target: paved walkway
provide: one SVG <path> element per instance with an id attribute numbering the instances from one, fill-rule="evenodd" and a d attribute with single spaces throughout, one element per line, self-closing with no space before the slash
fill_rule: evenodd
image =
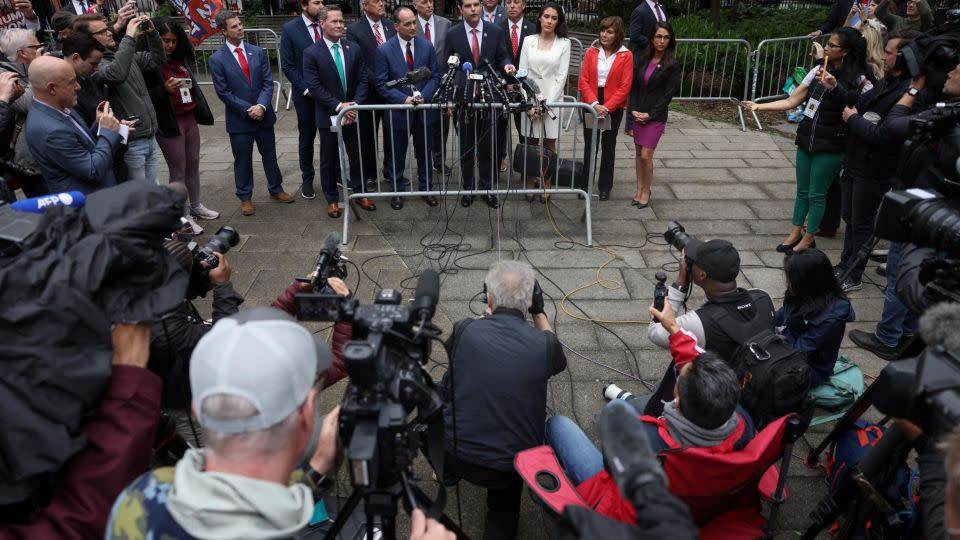
<path id="1" fill-rule="evenodd" d="M 620 134 L 612 200 L 593 204 L 594 241 L 608 249 L 594 249 L 562 243 L 561 234 L 583 242 L 582 202 L 572 197 L 556 197 L 550 213 L 539 203 L 528 204 L 516 195 L 504 203 L 502 224 L 496 227 L 496 214 L 478 201 L 469 209 L 460 208 L 453 197 L 432 210 L 418 199 L 410 199 L 402 211 L 391 211 L 387 200 L 378 201 L 379 209 L 351 225 L 350 243 L 343 251 L 361 270 L 351 266 L 348 282 L 367 303 L 377 288 L 406 286 L 404 298 L 411 298 L 415 281 L 407 279 L 427 268 L 444 268 L 437 322 L 447 331 L 451 322 L 481 310 L 479 295 L 487 266 L 499 257 L 527 259 L 538 267 L 547 300 L 547 315 L 553 316 L 560 298 L 581 286 L 595 283 L 575 293 L 567 310 L 610 322 L 603 327 L 559 313 L 555 318 L 558 335 L 568 348 L 569 370 L 550 382 L 548 405 L 555 414 L 574 415 L 593 438 L 596 434 L 592 419 L 602 405 L 601 388 L 609 381 L 640 394 L 646 392 L 636 377 L 653 382 L 663 373 L 670 355 L 647 342 L 645 324 L 615 322 L 646 320 L 657 272 L 665 268 L 671 282 L 676 273 L 676 253 L 663 244 L 662 235 L 668 220 L 680 220 L 689 233 L 703 239 L 726 238 L 740 249 L 743 267 L 740 285 L 764 288 L 779 302 L 783 295 L 782 256 L 773 250 L 788 229 L 794 188 L 792 140 L 769 132 L 741 132 L 734 126 L 674 113 L 657 153 L 651 207 L 639 210 L 629 204 L 634 188 L 634 160 L 631 140 Z M 268 303 L 293 279 L 310 271 L 324 237 L 342 224 L 325 216 L 322 197 L 285 206 L 268 200 L 262 171 L 256 162 L 255 217 L 242 217 L 233 191 L 232 160 L 219 102 L 206 86 L 218 125 L 202 128 L 202 179 L 205 204 L 224 213 L 220 221 L 204 223 L 210 234 L 220 225 L 235 225 L 244 241 L 229 254 L 236 287 L 246 297 L 245 308 Z M 808 470 L 798 462 L 790 469 L 790 499 L 782 516 L 784 528 L 800 529 L 824 491 L 822 472 Z M 293 109 L 279 113 L 278 150 L 286 189 L 292 193 L 299 188 L 296 119 Z M 849 327 L 872 329 L 882 306 L 882 289 L 866 283 L 864 290 L 851 295 L 859 319 Z M 464 483 L 461 489 L 464 524 L 470 536 L 481 537 L 484 501 L 482 492 Z M 524 497 L 521 537 L 545 538 L 544 517 L 528 497 Z M 861 366 L 868 377 L 876 376 L 885 363 L 844 341 L 844 352 Z M 814 427 L 798 444 L 793 455 L 802 457 L 828 430 Z M 818 239 L 817 244 L 836 260 L 841 239 Z M 331 407 L 342 395 L 343 383 L 323 393 L 324 402 Z M 447 511 L 456 518 L 456 493 L 451 490 Z M 689 303 L 694 307 L 704 299 L 698 289 Z M 434 358 L 445 363 L 444 352 L 434 346 Z M 870 267 L 865 276 L 883 283 Z M 349 482 L 345 470 L 341 479 L 345 494 Z M 442 366 L 432 369 L 435 379 L 442 374 Z M 420 465 L 425 483 L 431 478 Z"/>

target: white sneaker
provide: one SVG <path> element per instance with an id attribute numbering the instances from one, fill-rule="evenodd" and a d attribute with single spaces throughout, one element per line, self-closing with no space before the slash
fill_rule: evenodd
<path id="1" fill-rule="evenodd" d="M 203 233 L 204 229 L 199 225 L 197 223 L 191 216 L 186 216 L 182 219 L 185 219 L 191 228 L 194 235 L 199 235 Z"/>
<path id="2" fill-rule="evenodd" d="M 220 215 L 218 212 L 211 210 L 203 205 L 201 204 L 191 208 L 190 213 L 193 217 L 200 219 L 209 220 L 213 220 L 218 219 Z"/>

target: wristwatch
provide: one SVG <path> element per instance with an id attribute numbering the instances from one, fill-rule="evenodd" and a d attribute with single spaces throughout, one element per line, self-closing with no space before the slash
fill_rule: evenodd
<path id="1" fill-rule="evenodd" d="M 910 95 L 911 97 L 915 97 L 919 94 L 920 90 L 916 88 L 910 87 L 906 92 L 906 94 Z"/>
<path id="2" fill-rule="evenodd" d="M 334 482 L 332 478 L 325 476 L 308 465 L 305 472 L 305 475 L 314 486 L 317 493 L 324 493 L 333 487 Z"/>

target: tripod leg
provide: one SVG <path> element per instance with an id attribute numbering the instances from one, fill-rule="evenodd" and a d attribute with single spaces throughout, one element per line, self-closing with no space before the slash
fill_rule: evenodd
<path id="1" fill-rule="evenodd" d="M 469 538 L 457 523 L 454 522 L 450 517 L 443 513 L 436 519 L 448 530 L 454 533 L 458 539 L 465 540 L 469 540 Z M 418 486 L 410 484 L 410 488 L 415 498 L 421 508 L 429 507 L 432 502 L 428 496 Z M 441 485 L 439 489 L 445 489 Z"/>
<path id="2" fill-rule="evenodd" d="M 355 490 L 350 496 L 345 504 L 338 513 L 337 517 L 328 533 L 324 536 L 325 540 L 332 540 L 337 536 L 352 514 L 359 502 L 361 497 L 360 490 Z"/>

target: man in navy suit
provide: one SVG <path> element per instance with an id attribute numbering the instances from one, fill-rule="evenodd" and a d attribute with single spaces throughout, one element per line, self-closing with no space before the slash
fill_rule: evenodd
<path id="1" fill-rule="evenodd" d="M 392 21 L 385 17 L 385 9 L 384 0 L 361 0 L 361 8 L 363 12 L 347 29 L 345 38 L 359 46 L 370 86 L 366 99 L 360 104 L 375 105 L 385 103 L 375 87 L 376 74 L 375 69 L 376 49 L 396 33 Z M 383 117 L 383 112 L 359 111 L 358 127 L 360 132 L 363 167 L 363 174 L 367 190 L 375 189 L 378 169 L 375 148 L 376 137 Z M 384 170 L 389 157 L 388 148 L 384 148 Z"/>
<path id="2" fill-rule="evenodd" d="M 409 7 L 398 7 L 394 12 L 396 35 L 376 50 L 376 86 L 386 102 L 393 104 L 419 104 L 431 101 L 439 83 L 440 73 L 437 68 L 436 53 L 431 43 L 423 37 L 417 35 L 416 15 Z M 385 147 L 392 152 L 386 164 L 387 179 L 394 183 L 397 191 L 406 191 L 409 182 L 404 173 L 409 134 L 413 135 L 418 172 L 419 190 L 424 191 L 430 190 L 432 173 L 427 153 L 429 142 L 426 127 L 436 128 L 435 117 L 427 111 L 394 111 L 385 118 Z M 422 68 L 428 68 L 431 74 L 429 78 L 414 85 L 419 94 L 414 94 L 408 86 L 398 85 L 391 88 L 387 87 L 388 82 L 404 78 L 408 72 Z M 403 207 L 403 198 L 393 196 L 390 206 L 397 211 Z M 439 205 L 435 196 L 423 196 L 424 201 L 431 207 Z"/>
<path id="3" fill-rule="evenodd" d="M 633 11 L 630 18 L 629 36 L 636 66 L 642 61 L 640 55 L 647 47 L 650 39 L 658 22 L 666 21 L 666 7 L 658 0 L 642 0 Z"/>
<path id="4" fill-rule="evenodd" d="M 304 50 L 316 42 L 322 40 L 322 32 L 317 16 L 323 5 L 323 0 L 300 0 L 301 16 L 285 23 L 282 30 L 279 51 L 283 73 L 291 84 L 293 101 L 296 112 L 299 137 L 298 155 L 302 179 L 301 195 L 306 199 L 316 198 L 313 183 L 315 177 L 314 160 L 314 143 L 317 133 L 314 102 L 310 97 L 303 78 L 302 61 Z"/>
<path id="5" fill-rule="evenodd" d="M 237 14 L 229 10 L 220 10 L 215 21 L 225 36 L 225 44 L 209 58 L 209 63 L 216 94 L 225 103 L 226 127 L 230 140 L 234 158 L 234 174 L 237 196 L 241 202 L 241 211 L 244 216 L 253 215 L 255 210 L 251 199 L 253 187 L 252 154 L 254 142 L 261 155 L 271 200 L 283 203 L 292 203 L 295 199 L 283 190 L 281 173 L 277 161 L 274 128 L 276 116 L 271 106 L 273 87 L 272 74 L 268 58 L 264 50 L 243 41 L 244 29 L 242 21 Z"/>
<path id="6" fill-rule="evenodd" d="M 112 170 L 115 154 L 121 143 L 120 124 L 113 114 L 108 103 L 104 101 L 98 111 L 98 130 L 90 129 L 72 108 L 76 105 L 76 93 L 79 89 L 74 69 L 67 61 L 49 56 L 42 56 L 32 61 L 28 72 L 34 99 L 25 126 L 25 133 L 30 151 L 41 171 L 51 192 L 76 191 L 87 193 L 117 184 Z"/>
<path id="7" fill-rule="evenodd" d="M 536 34 L 537 26 L 524 18 L 526 4 L 524 0 L 505 0 L 507 17 L 500 24 L 500 28 L 505 32 L 512 63 L 518 66 L 524 38 L 529 35 Z M 505 169 L 506 145 L 507 141 L 506 132 L 508 122 L 501 120 L 498 124 L 498 140 L 500 145 L 501 161 L 501 170 Z M 525 139 L 521 125 L 521 112 L 512 113 L 518 135 L 516 141 L 522 143 Z"/>
<path id="8" fill-rule="evenodd" d="M 482 0 L 482 4 L 483 8 L 481 13 L 483 21 L 494 25 L 498 25 L 506 19 L 506 11 L 503 5 L 500 4 L 500 0 Z"/>
<path id="9" fill-rule="evenodd" d="M 340 177 L 340 164 L 338 138 L 331 122 L 344 107 L 364 102 L 369 90 L 368 73 L 360 48 L 355 43 L 341 38 L 344 34 L 344 18 L 339 6 L 333 5 L 320 9 L 319 18 L 323 32 L 323 39 L 304 50 L 303 65 L 304 82 L 315 104 L 316 118 L 320 140 L 320 172 L 321 186 L 327 202 L 327 215 L 332 218 L 338 218 L 341 214 L 337 204 L 339 197 L 337 182 Z M 345 112 L 340 128 L 342 132 L 350 169 L 350 188 L 357 192 L 362 190 L 360 159 L 358 144 L 357 111 Z M 358 200 L 359 207 L 369 211 L 377 210 L 375 204 L 365 197 Z"/>
<path id="10" fill-rule="evenodd" d="M 511 74 L 516 70 L 510 59 L 505 36 L 498 26 L 481 20 L 481 0 L 457 0 L 464 21 L 450 28 L 446 41 L 447 52 L 443 56 L 459 55 L 461 63 L 470 62 L 476 66 L 487 60 L 495 67 Z M 462 188 L 474 189 L 474 168 L 475 154 L 480 175 L 480 189 L 489 189 L 496 184 L 497 165 L 491 163 L 495 157 L 490 128 L 492 114 L 488 111 L 459 110 L 455 119 L 460 137 Z M 457 73 L 458 93 L 462 96 L 466 78 L 462 73 Z M 496 195 L 489 195 L 484 198 L 489 206 L 495 209 L 499 205 Z M 461 199 L 461 205 L 468 208 L 473 202 L 473 195 L 464 195 Z M 468 96 L 465 101 L 473 102 L 472 96 Z"/>

